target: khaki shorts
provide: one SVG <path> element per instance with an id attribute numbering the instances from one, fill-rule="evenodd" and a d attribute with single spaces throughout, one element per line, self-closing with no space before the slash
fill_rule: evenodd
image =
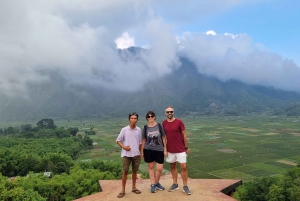
<path id="1" fill-rule="evenodd" d="M 130 164 L 132 163 L 132 170 L 134 171 L 138 171 L 141 160 L 141 156 L 139 154 L 138 156 L 130 157 L 128 157 L 124 156 L 123 159 L 123 170 L 125 171 L 129 171 Z"/>

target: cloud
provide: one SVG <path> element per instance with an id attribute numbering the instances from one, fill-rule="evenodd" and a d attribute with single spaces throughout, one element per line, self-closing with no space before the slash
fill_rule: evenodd
<path id="1" fill-rule="evenodd" d="M 206 35 L 216 35 L 216 32 L 212 30 L 210 30 L 206 32 Z"/>
<path id="2" fill-rule="evenodd" d="M 128 32 L 126 32 L 122 34 L 122 36 L 116 39 L 115 42 L 117 46 L 117 48 L 122 49 L 124 49 L 135 46 L 135 43 L 134 38 L 129 36 Z"/>
<path id="3" fill-rule="evenodd" d="M 25 94 L 27 83 L 37 83 L 48 81 L 49 77 L 43 71 L 47 69 L 60 72 L 70 85 L 89 85 L 127 91 L 134 91 L 141 90 L 146 82 L 171 73 L 173 69 L 178 68 L 180 64 L 178 55 L 184 55 L 196 63 L 199 72 L 210 76 L 214 76 L 222 80 L 236 79 L 252 84 L 261 84 L 273 86 L 283 89 L 299 90 L 299 68 L 292 61 L 283 59 L 280 55 L 270 52 L 261 44 L 254 44 L 250 36 L 246 34 L 235 33 L 218 34 L 212 30 L 205 33 L 191 33 L 175 34 L 177 24 L 198 19 L 204 16 L 234 7 L 244 3 L 253 3 L 254 1 L 213 0 L 208 3 L 204 1 L 193 1 L 194 4 L 176 0 L 172 1 L 144 0 L 112 0 L 108 1 L 100 0 L 63 0 L 41 1 L 36 0 L 24 1 L 12 0 L 8 1 L 1 1 L 0 14 L 0 64 L 1 68 L 0 79 L 0 92 L 8 95 Z M 116 48 L 116 42 L 120 48 L 133 45 L 148 46 L 148 51 L 139 51 L 138 55 L 134 55 L 129 51 L 121 53 L 127 56 L 125 60 Z"/>
<path id="4" fill-rule="evenodd" d="M 1 92 L 10 95 L 26 91 L 26 83 L 48 80 L 48 77 L 40 73 L 43 69 L 57 70 L 62 73 L 70 84 L 93 85 L 129 91 L 133 91 L 141 89 L 144 83 L 156 76 L 161 76 L 169 72 L 177 61 L 175 43 L 175 39 L 170 35 L 168 25 L 154 15 L 147 1 L 130 0 L 124 1 L 98 1 L 86 0 L 41 2 L 36 0 L 19 2 L 14 0 L 2 2 L 0 10 L 1 25 L 0 32 L 0 63 L 1 67 L 0 84 Z M 151 42 L 151 51 L 147 54 L 141 53 L 138 60 L 123 61 L 120 57 L 114 41 L 123 33 L 131 32 L 143 36 L 145 41 Z M 129 42 L 135 40 L 129 38 Z"/>
<path id="5" fill-rule="evenodd" d="M 232 79 L 241 81 L 250 84 L 257 84 L 267 86 L 272 86 L 279 89 L 287 90 L 300 91 L 300 68 L 292 60 L 284 59 L 278 54 L 270 52 L 261 44 L 255 44 L 250 36 L 246 34 L 240 34 L 236 35 L 227 33 L 223 34 L 191 33 L 187 32 L 177 39 L 180 45 L 180 54 L 188 58 L 193 62 L 194 62 L 199 72 L 200 73 L 217 78 L 224 81 L 227 81 Z M 208 31 L 212 33 L 216 32 Z"/>

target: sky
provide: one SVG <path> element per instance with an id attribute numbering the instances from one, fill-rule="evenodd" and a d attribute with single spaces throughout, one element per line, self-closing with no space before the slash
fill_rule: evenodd
<path id="1" fill-rule="evenodd" d="M 36 83 L 47 82 L 50 78 L 44 72 L 49 69 L 61 73 L 70 85 L 84 85 L 107 88 L 125 91 L 138 91 L 155 78 L 169 74 L 175 69 L 180 67 L 180 57 L 184 56 L 194 63 L 199 73 L 226 81 L 233 79 L 249 84 L 256 84 L 273 87 L 277 89 L 300 92 L 300 28 L 299 23 L 300 13 L 295 10 L 300 7 L 300 0 L 191 0 L 187 1 L 177 0 L 63 0 L 42 1 L 38 0 L 10 1 L 0 0 L 0 93 L 9 96 L 26 95 L 26 88 L 29 83 Z M 127 54 L 125 59 L 119 55 L 118 48 L 125 49 L 132 46 L 148 49 L 135 55 Z"/>

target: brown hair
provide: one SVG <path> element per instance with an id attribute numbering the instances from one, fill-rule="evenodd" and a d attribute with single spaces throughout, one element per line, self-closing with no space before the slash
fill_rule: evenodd
<path id="1" fill-rule="evenodd" d="M 156 116 L 154 112 L 152 111 L 148 111 L 146 114 L 146 120 L 148 120 L 148 116 L 151 115 L 155 117 L 155 121 L 156 120 Z"/>

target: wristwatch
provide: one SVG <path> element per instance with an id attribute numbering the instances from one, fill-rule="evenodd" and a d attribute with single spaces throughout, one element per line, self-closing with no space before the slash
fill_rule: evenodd
<path id="1" fill-rule="evenodd" d="M 185 147 L 185 150 L 189 149 L 189 147 Z"/>

